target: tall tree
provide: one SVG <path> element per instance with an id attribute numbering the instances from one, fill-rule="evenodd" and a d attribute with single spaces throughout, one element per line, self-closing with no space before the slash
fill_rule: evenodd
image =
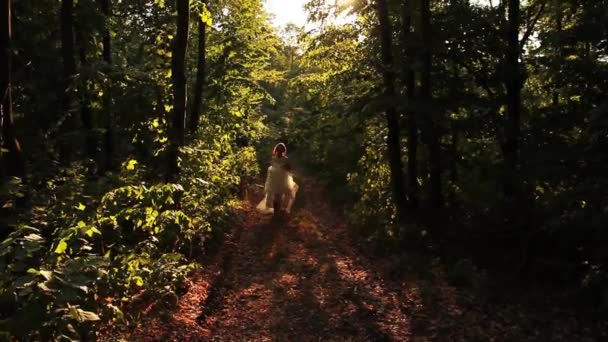
<path id="1" fill-rule="evenodd" d="M 519 40 L 520 12 L 520 0 L 508 0 L 506 31 L 505 70 L 504 80 L 506 91 L 505 106 L 506 104 L 506 117 L 503 146 L 504 164 L 504 191 L 505 197 L 510 208 L 511 214 L 515 215 L 517 210 L 512 206 L 520 201 L 521 191 L 519 181 L 519 149 L 521 110 L 522 73 L 520 63 L 520 44 Z"/>
<path id="2" fill-rule="evenodd" d="M 89 158 L 95 160 L 97 149 L 97 143 L 93 129 L 93 118 L 92 114 L 90 92 L 88 88 L 88 81 L 84 76 L 79 84 L 81 120 L 84 128 L 86 152 Z M 83 71 L 87 66 L 87 43 L 85 30 L 81 22 L 76 22 L 74 26 L 75 35 L 78 48 L 78 53 L 80 64 L 80 74 L 83 75 Z M 79 2 L 77 6 L 82 6 L 82 2 Z"/>
<path id="3" fill-rule="evenodd" d="M 72 97 L 70 89 L 76 72 L 76 64 L 74 54 L 74 35 L 73 0 L 62 0 L 60 12 L 61 46 L 63 65 L 63 85 L 61 89 L 62 111 L 61 116 L 67 115 L 67 121 L 72 124 L 66 126 L 70 129 L 76 129 L 76 119 L 71 116 Z M 63 159 L 69 159 L 72 147 L 64 141 L 60 146 L 60 157 Z"/>
<path id="4" fill-rule="evenodd" d="M 6 173 L 10 176 L 23 177 L 25 172 L 23 159 L 20 146 L 15 129 L 12 107 L 11 78 L 11 69 L 12 53 L 11 49 L 12 33 L 11 0 L 2 0 L 0 8 L 0 90 L 1 101 L 0 104 L 0 120 L 2 124 L 0 151 L 0 160 L 6 167 Z"/>
<path id="5" fill-rule="evenodd" d="M 440 133 L 439 130 L 440 124 L 437 115 L 431 111 L 427 111 L 425 118 L 426 123 L 425 132 L 425 139 L 428 146 L 430 156 L 429 160 L 430 178 L 430 208 L 437 211 L 442 205 L 441 159 Z M 422 61 L 422 67 L 420 83 L 420 97 L 423 102 L 428 109 L 433 101 L 431 78 L 432 66 L 432 56 L 431 15 L 430 0 L 420 0 L 421 26 L 421 36 L 424 46 L 421 53 Z M 432 217 L 438 217 L 435 212 Z"/>
<path id="6" fill-rule="evenodd" d="M 63 101 L 63 109 L 66 113 L 70 108 L 70 97 L 67 93 L 69 87 L 76 72 L 76 64 L 74 56 L 74 35 L 73 28 L 74 24 L 73 13 L 73 0 L 62 0 L 60 12 L 61 41 L 62 43 L 61 47 L 63 63 L 63 72 L 64 76 L 63 93 L 62 97 Z"/>
<path id="7" fill-rule="evenodd" d="M 108 80 L 106 90 L 103 95 L 103 106 L 105 121 L 104 145 L 105 149 L 105 166 L 106 170 L 112 169 L 113 153 L 112 132 L 113 128 L 112 123 L 112 86 L 110 77 L 112 62 L 112 44 L 109 24 L 112 13 L 112 5 L 111 0 L 98 0 L 100 6 L 103 14 L 102 50 L 102 55 Z"/>
<path id="8" fill-rule="evenodd" d="M 179 173 L 178 158 L 178 151 L 180 147 L 184 145 L 185 139 L 186 110 L 187 102 L 187 90 L 185 68 L 185 59 L 186 55 L 189 30 L 189 0 L 177 0 L 177 30 L 175 38 L 173 42 L 173 49 L 171 66 L 173 85 L 173 104 L 172 117 L 170 121 L 172 123 L 168 155 L 169 158 L 168 163 L 167 181 Z"/>
<path id="9" fill-rule="evenodd" d="M 415 80 L 415 72 L 412 66 L 414 62 L 413 58 L 414 54 L 411 38 L 412 30 L 412 17 L 414 6 L 414 0 L 404 0 L 402 6 L 402 13 L 401 22 L 402 26 L 401 35 L 402 57 L 402 67 L 401 74 L 406 98 L 411 101 L 415 99 Z M 409 105 L 406 113 L 407 119 L 407 150 L 408 154 L 407 173 L 407 181 L 409 193 L 409 208 L 412 213 L 418 208 L 418 172 L 417 168 L 418 132 L 418 126 L 416 113 Z"/>
<path id="10" fill-rule="evenodd" d="M 378 27 L 380 38 L 384 95 L 388 105 L 385 112 L 387 123 L 388 132 L 387 137 L 387 149 L 393 199 L 396 208 L 399 222 L 403 224 L 405 219 L 406 200 L 402 158 L 400 144 L 400 127 L 397 112 L 395 107 L 392 103 L 392 99 L 396 96 L 395 85 L 395 73 L 393 69 L 392 42 L 392 31 L 390 22 L 388 5 L 386 0 L 376 0 L 376 7 L 379 23 Z"/>
<path id="11" fill-rule="evenodd" d="M 198 59 L 196 77 L 194 89 L 193 104 L 191 109 L 190 124 L 190 132 L 193 133 L 198 129 L 202 100 L 202 95 L 205 79 L 206 50 L 205 46 L 206 42 L 206 28 L 208 21 L 206 2 L 202 2 L 201 17 L 198 21 L 197 19 L 198 35 Z"/>

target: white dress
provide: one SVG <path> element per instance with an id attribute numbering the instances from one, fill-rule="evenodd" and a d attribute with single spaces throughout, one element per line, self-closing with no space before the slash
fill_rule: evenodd
<path id="1" fill-rule="evenodd" d="M 293 204 L 299 186 L 294 182 L 292 174 L 283 168 L 279 163 L 273 162 L 268 169 L 264 190 L 265 192 L 265 196 L 256 208 L 263 213 L 274 213 L 273 204 L 273 199 L 276 195 L 281 196 L 281 204 L 284 204 L 286 198 L 287 202 L 284 206 L 286 212 L 289 213 Z"/>

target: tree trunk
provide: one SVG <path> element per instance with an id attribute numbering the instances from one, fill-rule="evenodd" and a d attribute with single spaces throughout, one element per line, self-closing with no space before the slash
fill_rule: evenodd
<path id="1" fill-rule="evenodd" d="M 519 38 L 520 10 L 520 0 L 508 0 L 507 44 L 505 59 L 506 74 L 505 76 L 506 98 L 506 118 L 505 135 L 503 147 L 504 163 L 504 193 L 509 214 L 516 215 L 517 210 L 515 204 L 520 202 L 521 196 L 521 188 L 519 178 L 519 156 L 520 125 L 521 109 L 521 93 L 522 85 L 520 64 L 519 60 L 520 54 Z"/>
<path id="2" fill-rule="evenodd" d="M 441 150 L 440 141 L 439 122 L 433 118 L 430 112 L 425 114 L 426 128 L 426 144 L 428 145 L 430 156 L 430 163 L 429 167 L 430 171 L 430 206 L 431 210 L 440 210 L 443 200 L 442 196 L 441 167 Z M 432 45 L 431 34 L 431 23 L 430 0 L 421 0 L 421 33 L 424 46 L 422 53 L 422 67 L 420 89 L 420 97 L 427 107 L 432 103 L 432 88 L 431 81 L 432 59 L 431 49 Z M 438 213 L 434 212 L 432 217 L 438 217 Z"/>
<path id="3" fill-rule="evenodd" d="M 414 0 L 407 0 L 403 2 L 402 11 L 402 34 L 401 39 L 402 49 L 402 80 L 404 84 L 406 96 L 408 100 L 415 100 L 415 72 L 412 67 L 414 52 L 409 41 L 409 37 L 411 33 L 412 17 L 414 7 Z M 409 193 L 409 208 L 412 215 L 418 207 L 418 177 L 417 160 L 418 138 L 418 125 L 415 111 L 410 108 L 406 111 L 407 123 L 407 149 L 408 153 L 407 174 L 407 181 Z"/>
<path id="4" fill-rule="evenodd" d="M 453 120 L 451 130 L 452 128 L 451 143 L 451 162 L 450 179 L 452 188 L 449 193 L 449 204 L 451 208 L 456 208 L 456 196 L 455 189 L 458 182 L 458 165 L 459 155 L 458 142 L 459 136 L 458 127 Z"/>
<path id="5" fill-rule="evenodd" d="M 206 47 L 205 49 L 206 37 L 206 23 L 199 19 L 198 22 L 198 61 L 197 70 L 192 108 L 190 122 L 190 132 L 195 133 L 199 126 L 201 110 L 202 98 L 202 94 L 205 81 Z"/>
<path id="6" fill-rule="evenodd" d="M 25 168 L 20 146 L 16 134 L 12 109 L 11 79 L 12 45 L 11 0 L 1 0 L 0 17 L 0 94 L 1 98 L 0 107 L 0 119 L 2 128 L 0 143 L 0 160 L 5 167 L 5 171 L 8 176 L 23 177 L 25 173 Z"/>
<path id="7" fill-rule="evenodd" d="M 400 138 L 400 129 L 397 112 L 394 105 L 390 104 L 386 110 L 386 116 L 388 132 L 387 139 L 387 148 L 393 198 L 393 201 L 396 207 L 398 219 L 400 224 L 405 224 L 405 219 L 406 199 L 404 182 L 403 165 L 401 157 Z M 382 64 L 382 70 L 384 86 L 384 93 L 386 101 L 392 101 L 396 95 L 395 88 L 395 75 L 393 69 L 392 42 L 392 34 L 387 2 L 386 0 L 376 0 L 377 14 L 378 14 Z"/>
<path id="8" fill-rule="evenodd" d="M 177 0 L 177 30 L 173 45 L 172 64 L 171 62 L 173 84 L 174 100 L 171 122 L 172 123 L 168 155 L 168 164 L 167 181 L 169 181 L 179 173 L 178 158 L 178 152 L 180 147 L 184 145 L 185 139 L 185 128 L 187 99 L 186 90 L 185 59 L 188 39 L 189 21 L 189 0 Z"/>
<path id="9" fill-rule="evenodd" d="M 111 38 L 109 26 L 109 20 L 112 14 L 111 5 L 111 0 L 98 0 L 104 17 L 104 27 L 102 35 L 102 44 L 103 48 L 102 55 L 105 63 L 106 73 L 109 80 L 103 96 L 103 108 L 105 120 L 104 147 L 105 145 L 105 169 L 110 171 L 113 167 L 113 156 L 114 154 L 112 138 L 112 93 L 111 95 L 112 85 L 110 77 L 112 61 L 111 44 Z"/>
<path id="10" fill-rule="evenodd" d="M 451 156 L 450 171 L 450 179 L 451 185 L 448 194 L 449 198 L 448 201 L 451 209 L 456 209 L 456 199 L 457 201 L 456 191 L 458 180 L 458 162 L 460 158 L 460 155 L 458 147 L 459 135 L 459 128 L 456 120 L 451 120 L 451 137 L 450 152 Z M 455 99 L 460 97 L 459 91 L 458 89 L 461 85 L 459 67 L 458 63 L 454 62 L 452 65 L 453 73 L 452 78 L 450 81 L 450 98 Z M 457 113 L 459 112 L 459 105 L 457 105 L 451 109 Z"/>
<path id="11" fill-rule="evenodd" d="M 61 116 L 67 116 L 66 121 L 68 131 L 77 129 L 77 119 L 71 115 L 72 100 L 72 96 L 70 88 L 72 84 L 74 76 L 76 73 L 76 64 L 74 54 L 74 34 L 73 27 L 74 23 L 73 14 L 73 0 L 62 0 L 60 12 L 61 46 L 63 65 L 63 85 L 61 90 L 62 108 Z M 60 157 L 65 161 L 69 160 L 72 152 L 73 146 L 65 140 L 60 143 Z"/>
<path id="12" fill-rule="evenodd" d="M 91 108 L 91 103 L 87 80 L 83 78 L 80 90 L 81 94 L 80 102 L 81 110 L 81 120 L 84 128 L 86 151 L 89 158 L 94 160 L 96 159 L 97 145 L 93 130 L 93 120 Z M 80 25 L 75 24 L 74 28 L 77 39 L 78 49 L 79 54 L 81 75 L 83 74 L 82 71 L 87 65 L 86 50 L 84 33 Z"/>
<path id="13" fill-rule="evenodd" d="M 60 12 L 61 37 L 62 43 L 63 70 L 64 72 L 64 90 L 67 91 L 71 84 L 73 76 L 75 75 L 76 69 L 74 54 L 74 38 L 73 27 L 74 23 L 73 16 L 73 0 L 62 0 Z M 70 108 L 70 98 L 65 92 L 63 98 L 64 109 L 67 112 Z"/>
<path id="14" fill-rule="evenodd" d="M 563 53 L 564 49 L 561 43 L 563 42 L 562 36 L 563 28 L 563 13 L 561 5 L 561 0 L 554 0 L 554 4 L 556 7 L 556 12 L 555 16 L 556 22 L 556 31 L 559 38 L 554 57 L 553 67 L 553 71 L 555 75 L 559 74 L 564 59 Z M 559 83 L 556 77 L 556 80 L 554 80 L 552 96 L 552 102 L 553 106 L 557 107 L 560 103 L 559 94 Z"/>

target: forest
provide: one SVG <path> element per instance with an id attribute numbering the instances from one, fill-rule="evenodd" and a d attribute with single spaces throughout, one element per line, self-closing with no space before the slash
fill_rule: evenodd
<path id="1" fill-rule="evenodd" d="M 275 26 L 263 0 L 0 0 L 0 341 L 292 341 L 297 340 L 380 341 L 608 341 L 608 247 L 608 181 L 608 0 L 308 0 L 305 5 L 309 25 Z M 299 189 L 293 212 L 279 221 L 256 212 L 274 145 L 285 142 Z"/>

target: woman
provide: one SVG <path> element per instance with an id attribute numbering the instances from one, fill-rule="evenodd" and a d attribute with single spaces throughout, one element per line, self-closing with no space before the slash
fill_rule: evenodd
<path id="1" fill-rule="evenodd" d="M 293 180 L 291 173 L 291 166 L 287 157 L 287 149 L 284 143 L 278 143 L 273 149 L 273 156 L 271 164 L 268 169 L 266 181 L 264 189 L 265 193 L 264 198 L 257 207 L 260 211 L 267 213 L 276 213 L 280 211 L 284 208 L 287 213 L 289 213 L 293 204 L 298 187 Z M 282 205 L 286 202 L 285 206 Z"/>

